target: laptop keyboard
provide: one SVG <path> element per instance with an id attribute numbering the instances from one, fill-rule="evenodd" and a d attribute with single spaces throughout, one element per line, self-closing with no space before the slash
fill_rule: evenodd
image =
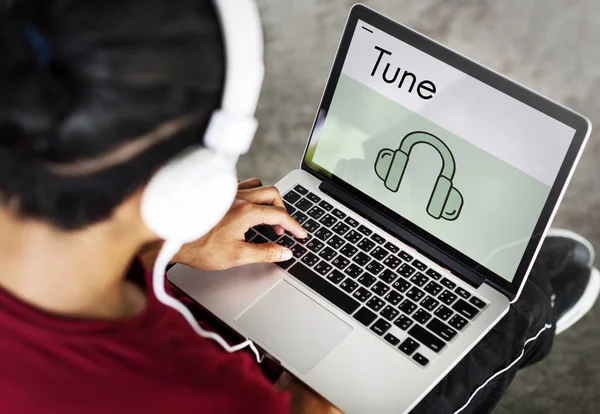
<path id="1" fill-rule="evenodd" d="M 277 235 L 270 226 L 259 226 L 246 233 L 246 241 L 256 244 L 273 242 L 290 248 L 294 255 L 293 259 L 277 264 L 294 277 L 359 322 L 372 333 L 421 366 L 427 366 L 431 361 L 418 350 L 426 348 L 436 354 L 442 352 L 448 343 L 467 329 L 469 324 L 487 305 L 482 299 L 447 278 L 365 226 L 302 186 L 298 185 L 283 196 L 288 213 L 308 231 L 308 238 L 300 240 L 286 233 L 282 236 Z M 393 325 L 408 334 L 403 341 L 389 331 Z"/>

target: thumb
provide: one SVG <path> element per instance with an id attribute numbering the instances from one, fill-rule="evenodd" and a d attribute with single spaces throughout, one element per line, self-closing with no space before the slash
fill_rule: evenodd
<path id="1" fill-rule="evenodd" d="M 274 263 L 288 260 L 292 258 L 293 254 L 291 250 L 283 246 L 274 243 L 260 244 L 255 245 L 255 244 L 244 243 L 239 254 L 239 261 L 238 265 L 242 265 L 256 263 Z"/>

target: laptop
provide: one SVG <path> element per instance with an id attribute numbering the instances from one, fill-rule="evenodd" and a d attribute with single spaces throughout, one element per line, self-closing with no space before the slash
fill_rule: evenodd
<path id="1" fill-rule="evenodd" d="M 267 355 L 346 413 L 404 413 L 410 411 L 502 318 L 519 295 L 589 135 L 591 124 L 582 116 L 361 5 L 352 7 L 299 169 L 290 172 L 276 184 L 291 215 L 310 233 L 306 239 L 297 240 L 288 234 L 278 237 L 268 225 L 249 230 L 248 243 L 277 243 L 292 248 L 294 259 L 278 264 L 256 264 L 220 272 L 206 272 L 179 265 L 170 270 L 168 279 L 240 335 L 252 339 Z"/>

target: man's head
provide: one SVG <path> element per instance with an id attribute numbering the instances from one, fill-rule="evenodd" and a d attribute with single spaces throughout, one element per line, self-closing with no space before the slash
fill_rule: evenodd
<path id="1" fill-rule="evenodd" d="M 15 1 L 9 10 L 0 11 L 0 55 L 4 63 L 0 69 L 0 195 L 2 204 L 21 217 L 42 220 L 62 229 L 78 229 L 109 218 L 116 207 L 146 184 L 156 170 L 168 160 L 192 145 L 200 143 L 212 111 L 219 106 L 224 82 L 224 58 L 220 28 L 212 4 L 207 0 L 182 0 L 167 2 L 161 0 L 125 1 L 64 0 L 60 1 Z M 47 43 L 49 59 L 42 62 L 34 40 L 27 32 L 29 26 L 35 27 Z"/>

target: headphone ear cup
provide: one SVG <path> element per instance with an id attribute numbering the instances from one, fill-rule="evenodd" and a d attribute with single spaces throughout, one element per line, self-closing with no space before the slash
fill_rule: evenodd
<path id="1" fill-rule="evenodd" d="M 153 176 L 144 191 L 141 204 L 141 214 L 142 218 L 151 231 L 164 240 L 173 240 L 186 243 L 199 239 L 207 233 L 224 217 L 234 200 L 237 193 L 237 179 L 234 163 L 206 149 L 200 148 L 188 152 L 167 163 Z"/>
<path id="2" fill-rule="evenodd" d="M 451 189 L 452 188 L 452 184 L 450 180 L 444 176 L 440 175 L 438 178 L 434 188 L 427 207 L 427 211 L 429 215 L 436 219 L 440 219 L 444 210 L 445 205 Z"/>
<path id="3" fill-rule="evenodd" d="M 393 151 L 389 149 L 382 149 L 378 155 L 375 164 L 375 171 L 379 178 L 384 181 L 387 189 L 393 192 L 397 192 L 399 188 L 406 166 L 409 157 L 403 152 L 399 150 Z"/>
<path id="4" fill-rule="evenodd" d="M 464 201 L 462 195 L 456 188 L 452 187 L 449 194 L 445 205 L 444 210 L 442 215 L 444 219 L 451 221 L 455 220 L 459 217 Z"/>

